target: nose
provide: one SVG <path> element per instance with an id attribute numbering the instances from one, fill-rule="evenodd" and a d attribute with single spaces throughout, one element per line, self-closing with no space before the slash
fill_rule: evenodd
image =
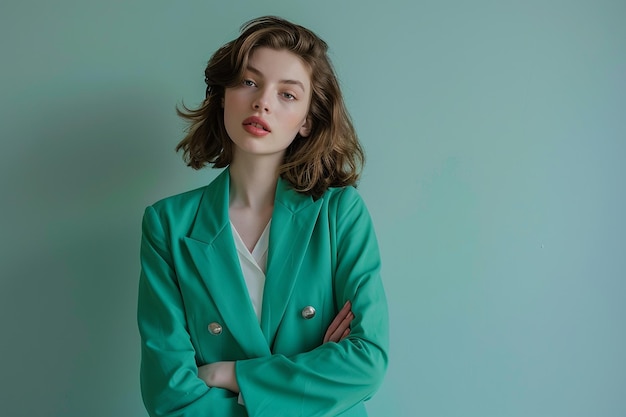
<path id="1" fill-rule="evenodd" d="M 270 112 L 270 99 L 268 91 L 264 89 L 260 89 L 256 95 L 252 104 L 254 109 L 257 111 Z"/>

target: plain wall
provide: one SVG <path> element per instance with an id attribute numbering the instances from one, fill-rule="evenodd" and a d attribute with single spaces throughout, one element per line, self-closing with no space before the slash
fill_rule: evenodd
<path id="1" fill-rule="evenodd" d="M 237 35 L 239 24 L 258 15 L 278 14 L 311 28 L 328 42 L 346 99 L 369 159 L 359 188 L 375 220 L 384 262 L 384 279 L 391 310 L 391 363 L 384 385 L 367 406 L 372 417 L 626 416 L 626 186 L 626 3 L 622 1 L 324 1 L 12 1 L 0 4 L 0 188 L 2 195 L 0 223 L 0 416 L 145 417 L 138 386 L 139 340 L 135 320 L 141 214 L 145 206 L 163 197 L 208 183 L 215 171 L 191 171 L 173 151 L 185 128 L 174 112 L 176 104 L 198 105 L 204 95 L 203 66 L 216 48 Z"/>

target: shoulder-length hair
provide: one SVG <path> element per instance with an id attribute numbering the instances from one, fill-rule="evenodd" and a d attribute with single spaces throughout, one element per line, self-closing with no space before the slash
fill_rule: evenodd
<path id="1" fill-rule="evenodd" d="M 311 77 L 312 91 L 309 113 L 311 128 L 310 134 L 304 139 L 299 134 L 287 149 L 278 173 L 298 191 L 318 198 L 330 187 L 356 185 L 364 162 L 364 154 L 351 120 L 345 106 L 337 78 L 327 53 L 328 45 L 310 30 L 277 17 L 267 16 L 249 21 L 242 26 L 240 36 L 217 50 L 209 61 L 205 71 L 205 80 L 207 85 L 206 98 L 198 109 L 190 109 L 183 105 L 183 109 L 177 109 L 177 113 L 189 122 L 186 137 L 177 145 L 176 150 L 183 150 L 183 157 L 188 166 L 199 169 L 210 163 L 215 168 L 224 168 L 232 162 L 233 146 L 224 126 L 224 111 L 222 107 L 225 89 L 240 84 L 250 55 L 254 48 L 261 47 L 290 51 L 298 56 L 308 65 Z"/>

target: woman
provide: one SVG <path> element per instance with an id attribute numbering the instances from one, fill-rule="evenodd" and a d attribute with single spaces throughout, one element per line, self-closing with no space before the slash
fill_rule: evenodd
<path id="1" fill-rule="evenodd" d="M 334 71 L 326 54 L 327 45 L 308 29 L 274 17 L 263 17 L 244 24 L 241 35 L 215 52 L 206 69 L 207 95 L 201 108 L 178 112 L 191 123 L 186 137 L 178 145 L 190 167 L 198 169 L 208 164 L 225 170 L 208 186 L 159 201 L 146 209 L 143 221 L 138 316 L 142 345 L 141 382 L 143 399 L 150 416 L 290 416 L 367 416 L 363 402 L 371 397 L 381 383 L 387 364 L 387 308 L 380 276 L 379 251 L 368 211 L 354 188 L 364 156 L 345 107 Z"/>

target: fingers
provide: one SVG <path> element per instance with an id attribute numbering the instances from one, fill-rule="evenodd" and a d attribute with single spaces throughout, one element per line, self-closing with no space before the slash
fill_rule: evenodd
<path id="1" fill-rule="evenodd" d="M 350 322 L 354 319 L 354 315 L 351 310 L 351 302 L 347 301 L 343 307 L 338 313 L 327 329 L 323 342 L 325 343 L 330 342 L 337 342 L 342 340 L 350 334 Z"/>
<path id="2" fill-rule="evenodd" d="M 354 314 L 350 311 L 349 311 L 347 316 L 343 319 L 337 328 L 330 337 L 330 341 L 337 342 L 341 341 L 345 337 L 347 337 L 343 334 L 350 331 L 350 327 L 351 322 L 354 318 Z"/>
<path id="3" fill-rule="evenodd" d="M 333 336 L 334 338 L 335 333 L 343 321 L 347 316 L 350 311 L 351 304 L 350 301 L 347 301 L 334 319 L 329 326 L 324 336 L 323 343 L 330 341 Z M 335 339 L 331 341 L 336 341 Z"/>
<path id="4" fill-rule="evenodd" d="M 350 328 L 347 328 L 342 335 L 340 339 L 340 341 L 344 339 L 350 334 L 351 330 Z"/>

